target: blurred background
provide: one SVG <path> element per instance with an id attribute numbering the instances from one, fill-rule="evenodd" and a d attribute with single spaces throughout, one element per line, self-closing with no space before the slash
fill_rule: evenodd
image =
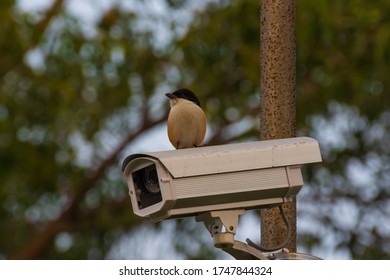
<path id="1" fill-rule="evenodd" d="M 259 1 L 227 0 L 190 1 L 186 0 L 82 0 L 0 0 L 0 259 L 218 259 L 231 257 L 212 246 L 212 239 L 204 226 L 189 218 L 152 224 L 133 215 L 125 181 L 121 172 L 121 161 L 130 153 L 172 149 L 166 134 L 166 121 L 169 105 L 164 93 L 183 87 L 191 88 L 199 97 L 206 111 L 209 123 L 205 145 L 259 140 Z M 304 172 L 305 185 L 298 196 L 298 251 L 312 254 L 325 259 L 390 259 L 390 66 L 390 1 L 336 0 L 297 0 L 297 109 L 298 135 L 315 137 L 320 143 L 324 163 L 305 167 Z M 240 222 L 238 239 L 250 238 L 259 242 L 260 222 L 256 212 L 248 212 Z"/>

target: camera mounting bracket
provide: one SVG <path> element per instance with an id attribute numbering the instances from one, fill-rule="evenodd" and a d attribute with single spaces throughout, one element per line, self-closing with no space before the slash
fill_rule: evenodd
<path id="1" fill-rule="evenodd" d="M 238 225 L 239 217 L 245 213 L 245 210 L 241 209 L 235 209 L 231 210 L 211 211 L 199 215 L 195 217 L 197 222 L 203 222 L 210 233 L 214 240 L 214 246 L 221 249 L 238 260 L 265 260 L 288 259 L 320 259 L 309 254 L 295 253 L 291 253 L 285 248 L 269 252 L 262 251 L 253 246 L 234 239 Z"/>
<path id="2" fill-rule="evenodd" d="M 211 211 L 196 216 L 196 222 L 203 222 L 210 233 L 214 240 L 214 246 L 218 248 L 232 247 L 234 244 L 234 236 L 236 233 L 236 229 L 238 225 L 239 216 L 244 214 L 246 210 L 240 209 L 235 209 L 231 210 Z"/>

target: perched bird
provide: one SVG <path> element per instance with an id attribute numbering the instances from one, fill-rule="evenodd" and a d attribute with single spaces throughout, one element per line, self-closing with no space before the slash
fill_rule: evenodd
<path id="1" fill-rule="evenodd" d="M 187 89 L 180 89 L 170 93 L 166 93 L 166 95 L 170 100 L 170 110 L 167 123 L 168 137 L 172 145 L 177 149 L 198 147 L 203 141 L 206 131 L 206 122 L 207 122 L 205 114 L 201 108 L 200 103 L 198 99 L 193 92 Z"/>

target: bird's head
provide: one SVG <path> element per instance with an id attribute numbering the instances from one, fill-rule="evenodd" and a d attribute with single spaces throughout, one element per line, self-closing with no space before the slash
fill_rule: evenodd
<path id="1" fill-rule="evenodd" d="M 171 105 L 173 105 L 178 101 L 181 99 L 187 100 L 192 102 L 200 107 L 201 107 L 199 99 L 196 96 L 192 91 L 184 88 L 183 89 L 179 89 L 171 93 L 166 93 L 165 95 L 169 98 L 171 99 Z"/>

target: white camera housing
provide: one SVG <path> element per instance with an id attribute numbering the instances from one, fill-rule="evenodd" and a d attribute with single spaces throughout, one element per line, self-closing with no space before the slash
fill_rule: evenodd
<path id="1" fill-rule="evenodd" d="M 218 210 L 241 209 L 254 209 L 277 206 L 285 202 L 298 193 L 303 185 L 303 180 L 300 165 L 309 163 L 320 162 L 321 156 L 318 142 L 312 138 L 304 137 L 241 143 L 157 152 L 130 155 L 124 160 L 122 169 L 127 180 L 133 210 L 136 215 L 149 218 L 154 222 L 169 218 L 174 218 L 198 215 L 205 212 Z"/>

